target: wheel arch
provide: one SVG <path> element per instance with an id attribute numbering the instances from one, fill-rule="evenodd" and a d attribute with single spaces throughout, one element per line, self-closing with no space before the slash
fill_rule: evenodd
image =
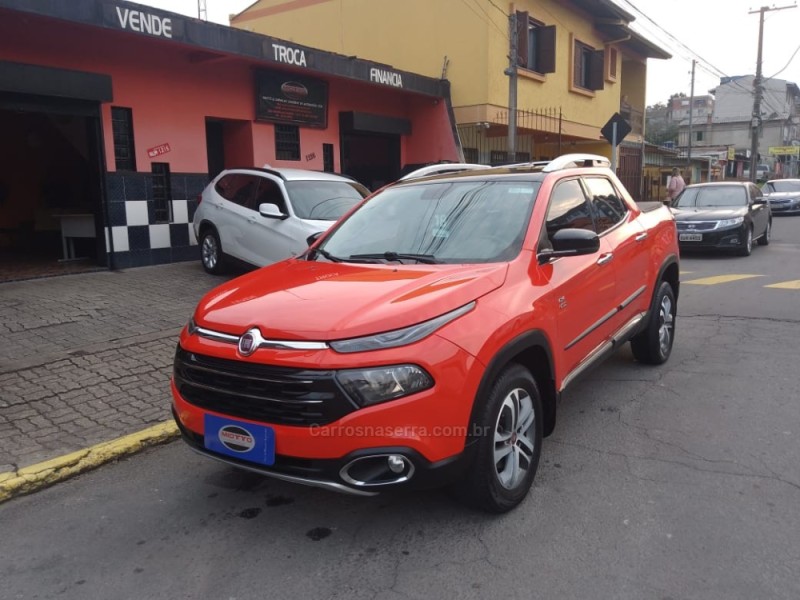
<path id="1" fill-rule="evenodd" d="M 661 281 L 667 281 L 672 288 L 676 301 L 678 301 L 680 285 L 680 275 L 678 258 L 674 255 L 670 255 L 663 263 L 659 270 L 655 283 L 653 294 L 654 299 Z"/>
<path id="2" fill-rule="evenodd" d="M 216 231 L 219 237 L 219 233 L 215 225 L 210 220 L 202 219 L 198 227 L 199 236 L 202 236 L 206 231 L 210 229 Z"/>
<path id="3" fill-rule="evenodd" d="M 474 400 L 469 425 L 475 425 L 479 403 L 488 393 L 493 383 L 507 365 L 517 363 L 528 369 L 536 381 L 540 393 L 544 415 L 543 430 L 545 437 L 551 434 L 555 426 L 558 395 L 556 391 L 552 353 L 549 340 L 542 330 L 531 330 L 520 335 L 510 341 L 495 354 L 485 369 Z M 474 427 L 471 432 L 477 431 Z"/>

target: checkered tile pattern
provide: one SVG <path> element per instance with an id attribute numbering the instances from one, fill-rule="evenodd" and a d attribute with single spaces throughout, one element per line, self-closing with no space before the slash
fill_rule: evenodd
<path id="1" fill-rule="evenodd" d="M 173 174 L 171 178 L 173 200 L 171 201 L 169 222 L 157 222 L 156 217 L 156 207 L 153 195 L 151 175 L 146 173 L 108 173 L 107 178 L 107 192 L 110 227 L 106 228 L 106 247 L 111 248 L 113 243 L 114 262 L 119 268 L 194 259 L 198 257 L 197 242 L 192 226 L 192 221 L 197 205 L 197 196 L 201 193 L 207 179 L 206 175 L 184 174 Z"/>
<path id="2" fill-rule="evenodd" d="M 114 225 L 110 228 L 113 242 L 113 249 L 115 253 L 139 250 L 188 246 L 197 244 L 189 215 L 188 200 L 172 200 L 172 219 L 170 223 L 151 223 L 148 217 L 148 201 L 124 201 L 125 209 L 126 225 Z M 106 234 L 108 240 L 108 227 Z"/>

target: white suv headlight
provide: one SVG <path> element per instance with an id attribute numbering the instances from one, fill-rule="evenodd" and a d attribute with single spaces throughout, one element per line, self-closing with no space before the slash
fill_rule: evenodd
<path id="1" fill-rule="evenodd" d="M 740 224 L 744 222 L 744 217 L 736 217 L 736 218 L 721 220 L 717 222 L 717 228 L 721 228 L 735 226 Z"/>
<path id="2" fill-rule="evenodd" d="M 374 335 L 330 342 L 331 348 L 340 353 L 350 353 L 383 349 L 398 347 L 414 343 L 426 337 L 438 329 L 473 309 L 476 303 L 474 301 L 457 309 L 427 321 L 404 328 Z"/>

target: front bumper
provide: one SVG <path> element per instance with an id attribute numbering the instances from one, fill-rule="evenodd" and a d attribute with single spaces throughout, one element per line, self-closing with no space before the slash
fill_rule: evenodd
<path id="1" fill-rule="evenodd" d="M 679 247 L 683 250 L 736 250 L 742 248 L 746 242 L 747 223 L 733 227 L 724 229 L 708 231 L 694 231 L 683 229 L 678 230 Z M 702 235 L 702 240 L 698 241 L 688 241 L 680 239 L 682 234 L 698 234 Z"/>
<path id="2" fill-rule="evenodd" d="M 430 461 L 411 448 L 399 446 L 371 448 L 355 451 L 337 459 L 311 459 L 277 455 L 274 465 L 267 467 L 214 452 L 205 448 L 203 436 L 188 429 L 183 425 L 173 409 L 173 416 L 184 440 L 190 448 L 199 454 L 238 468 L 283 481 L 352 495 L 373 496 L 387 490 L 414 490 L 434 488 L 458 479 L 472 463 L 477 444 L 471 442 L 457 455 L 435 462 Z M 412 466 L 407 470 L 413 474 L 410 478 L 402 476 L 385 483 L 361 485 L 345 479 L 342 475 L 346 467 L 359 459 L 373 459 L 377 462 L 384 456 L 403 456 Z"/>
<path id="3" fill-rule="evenodd" d="M 794 202 L 780 203 L 770 202 L 770 209 L 773 214 L 800 214 L 800 202 L 796 201 L 792 201 Z"/>
<path id="4" fill-rule="evenodd" d="M 435 383 L 432 388 L 398 399 L 334 415 L 334 420 L 319 425 L 306 422 L 295 424 L 269 422 L 269 418 L 255 419 L 198 406 L 197 401 L 182 395 L 172 378 L 172 411 L 184 439 L 196 452 L 238 467 L 297 483 L 368 496 L 387 489 L 414 489 L 440 486 L 457 478 L 471 462 L 472 440 L 468 428 L 473 403 L 483 371 L 482 365 L 469 353 L 435 334 L 415 344 L 405 347 L 343 356 L 330 350 L 296 351 L 261 349 L 246 359 L 236 356 L 235 346 L 188 335 L 184 331 L 176 356 L 182 352 L 193 352 L 230 361 L 234 359 L 246 366 L 263 365 L 328 372 L 340 369 L 414 362 L 431 374 Z M 205 447 L 205 415 L 231 418 L 241 422 L 268 426 L 275 432 L 275 464 L 267 466 L 216 453 Z M 376 479 L 354 477 L 352 472 L 344 470 L 353 460 L 372 457 L 359 463 L 358 472 L 384 467 L 389 456 L 401 457 L 408 467 L 399 477 L 381 476 Z M 312 393 L 320 395 L 321 391 L 316 387 Z"/>

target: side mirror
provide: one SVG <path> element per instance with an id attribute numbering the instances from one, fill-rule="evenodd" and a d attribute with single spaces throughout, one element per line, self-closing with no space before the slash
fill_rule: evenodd
<path id="1" fill-rule="evenodd" d="M 323 231 L 319 231 L 310 235 L 306 238 L 307 244 L 309 247 L 313 245 L 319 238 L 324 232 Z"/>
<path id="2" fill-rule="evenodd" d="M 259 205 L 259 214 L 264 217 L 269 218 L 282 220 L 288 218 L 289 215 L 281 212 L 277 205 L 272 203 L 263 203 Z"/>
<path id="3" fill-rule="evenodd" d="M 768 204 L 768 199 L 764 197 L 759 197 L 754 200 L 754 204 Z"/>
<path id="4" fill-rule="evenodd" d="M 595 232 L 581 229 L 566 228 L 555 233 L 551 239 L 553 248 L 539 252 L 537 258 L 540 264 L 544 264 L 555 258 L 593 254 L 599 251 L 600 247 L 600 241 L 598 236 Z"/>

